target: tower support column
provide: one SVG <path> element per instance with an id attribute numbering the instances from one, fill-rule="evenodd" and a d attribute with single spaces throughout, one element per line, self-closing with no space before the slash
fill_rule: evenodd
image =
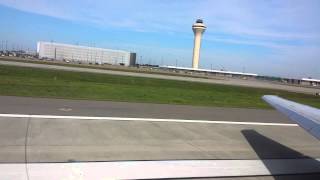
<path id="1" fill-rule="evenodd" d="M 203 23 L 203 20 L 199 19 L 198 19 L 195 24 L 194 23 L 192 27 L 194 34 L 194 42 L 193 55 L 192 64 L 192 68 L 197 69 L 199 68 L 200 49 L 201 47 L 201 38 L 203 33 L 206 29 L 206 27 Z"/>

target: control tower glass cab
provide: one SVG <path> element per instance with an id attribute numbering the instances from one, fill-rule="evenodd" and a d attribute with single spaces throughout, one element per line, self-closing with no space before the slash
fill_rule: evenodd
<path id="1" fill-rule="evenodd" d="M 202 33 L 206 30 L 206 26 L 204 24 L 202 19 L 198 19 L 197 18 L 196 23 L 193 24 L 192 28 L 194 33 L 198 32 Z"/>

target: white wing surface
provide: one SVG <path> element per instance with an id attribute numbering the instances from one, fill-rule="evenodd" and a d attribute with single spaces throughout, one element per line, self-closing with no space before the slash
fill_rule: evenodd
<path id="1" fill-rule="evenodd" d="M 265 95 L 261 98 L 279 111 L 283 113 L 289 117 L 290 119 L 294 121 L 311 134 L 315 137 L 320 140 L 320 109 L 315 108 L 313 107 L 301 104 L 281 98 L 277 96 L 271 95 Z"/>

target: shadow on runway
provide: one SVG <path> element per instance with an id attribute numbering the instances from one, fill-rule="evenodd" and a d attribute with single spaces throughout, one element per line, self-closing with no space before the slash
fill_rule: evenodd
<path id="1" fill-rule="evenodd" d="M 284 164 L 277 165 L 275 163 L 271 163 L 266 159 L 295 159 L 304 158 L 309 160 L 308 165 L 310 168 L 315 167 L 320 167 L 320 162 L 312 158 L 290 148 L 263 135 L 252 129 L 244 130 L 241 131 L 244 136 L 247 140 L 258 156 L 262 161 L 271 174 L 276 175 L 279 173 L 279 170 L 283 171 L 285 169 L 292 168 L 299 169 L 299 167 L 303 167 L 305 165 L 295 162 L 285 164 L 288 167 L 283 167 Z M 282 180 L 286 179 L 285 176 L 272 176 L 276 180 Z M 316 174 L 314 178 L 308 177 L 311 179 L 318 179 L 320 174 Z M 296 179 L 291 177 L 290 179 Z"/>

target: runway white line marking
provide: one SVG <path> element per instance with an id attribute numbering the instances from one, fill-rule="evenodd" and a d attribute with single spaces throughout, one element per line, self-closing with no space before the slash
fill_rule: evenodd
<path id="1" fill-rule="evenodd" d="M 161 161 L 131 161 L 109 162 L 89 162 L 67 163 L 28 163 L 28 172 L 30 180 L 47 179 L 47 180 L 66 179 L 80 179 L 85 180 L 90 179 L 141 179 L 164 178 L 216 177 L 221 177 L 230 176 L 228 177 L 245 176 L 278 175 L 287 174 L 320 173 L 319 159 L 270 159 L 268 160 L 183 160 Z M 21 167 L 21 173 L 17 172 L 18 167 L 22 164 L 0 164 L 0 168 L 1 170 L 4 166 L 6 171 L 0 171 L 0 176 L 5 178 L 7 174 L 11 175 L 15 173 L 23 175 Z"/>
<path id="2" fill-rule="evenodd" d="M 224 124 L 245 125 L 250 125 L 271 126 L 298 126 L 297 124 L 279 123 L 272 123 L 252 122 L 247 122 L 227 121 L 220 121 L 200 120 L 195 120 L 175 119 L 166 119 L 146 118 L 137 118 L 117 117 L 100 117 L 80 116 L 66 116 L 46 115 L 36 115 L 16 114 L 0 114 L 0 117 L 24 118 L 33 118 L 60 119 L 68 119 L 89 120 L 100 120 L 121 121 L 135 121 L 156 122 L 167 122 L 188 123 L 195 123 L 216 124 Z"/>

